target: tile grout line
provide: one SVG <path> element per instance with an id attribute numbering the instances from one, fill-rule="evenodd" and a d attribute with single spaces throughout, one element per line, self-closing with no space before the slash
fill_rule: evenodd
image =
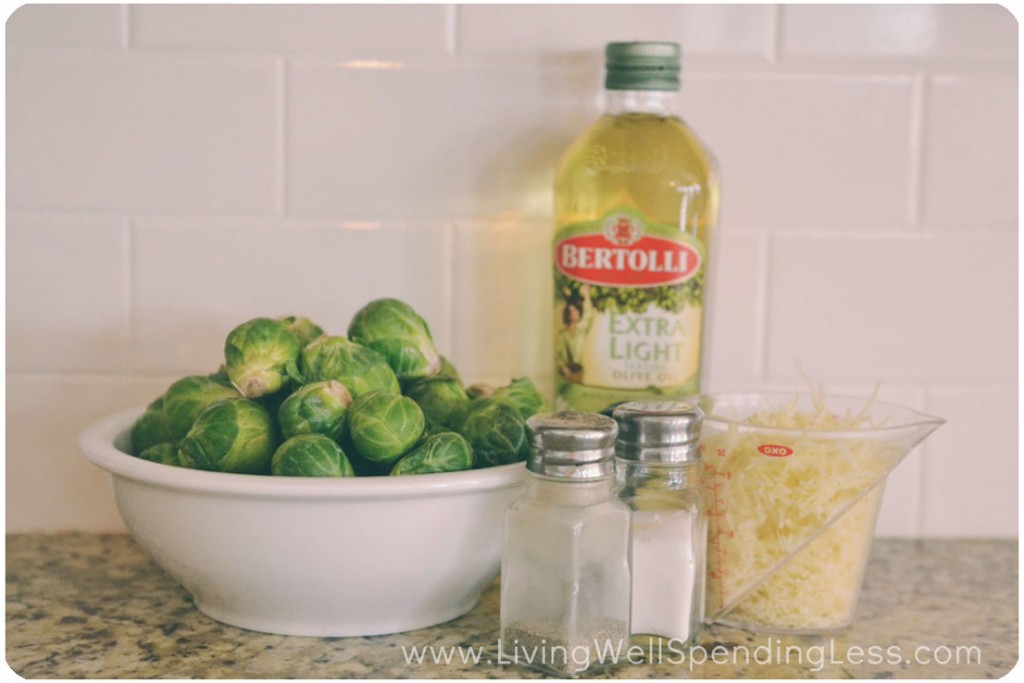
<path id="1" fill-rule="evenodd" d="M 442 266 L 442 278 L 441 283 L 443 307 L 442 312 L 445 321 L 449 359 L 458 366 L 457 362 L 452 359 L 455 349 L 455 307 L 454 294 L 455 232 L 456 228 L 454 222 L 447 222 L 443 233 Z"/>
<path id="2" fill-rule="evenodd" d="M 133 220 L 129 217 L 125 217 L 122 222 L 124 231 L 124 254 L 122 302 L 125 308 L 122 335 L 128 353 L 124 354 L 120 362 L 124 374 L 130 374 L 132 370 L 135 346 L 134 330 L 136 317 L 133 309 L 135 304 L 134 287 L 134 261 L 135 245 Z"/>
<path id="3" fill-rule="evenodd" d="M 689 78 L 762 78 L 890 80 L 911 78 L 919 73 L 928 76 L 989 77 L 1017 80 L 1016 63 L 955 60 L 944 62 L 903 61 L 896 59 L 845 58 L 840 60 L 808 57 L 791 57 L 783 59 L 781 42 L 785 34 L 781 22 L 777 28 L 778 36 L 770 34 L 764 56 L 756 61 L 720 55 L 691 56 L 688 68 Z M 283 52 L 269 49 L 250 49 L 228 50 L 208 48 L 168 47 L 135 49 L 131 40 L 130 15 L 126 7 L 121 18 L 117 47 L 48 46 L 10 45 L 7 49 L 12 53 L 72 56 L 102 56 L 130 50 L 134 56 L 144 59 L 193 62 L 197 60 L 232 63 L 263 62 L 281 57 Z M 444 55 L 428 53 L 408 57 L 404 62 L 410 68 L 451 68 L 451 56 L 459 56 L 460 23 L 457 7 L 445 16 Z M 340 61 L 357 58 L 359 54 L 349 51 L 290 51 L 287 58 L 322 65 L 337 66 Z M 513 57 L 497 57 L 470 55 L 464 58 L 469 66 L 481 68 L 523 68 L 524 64 Z M 526 63 L 525 66 L 541 68 L 541 63 Z M 578 69 L 568 65 L 561 68 Z"/>
<path id="4" fill-rule="evenodd" d="M 123 51 L 127 51 L 131 49 L 131 6 L 128 4 L 123 4 L 119 6 L 120 36 L 120 46 Z"/>
<path id="5" fill-rule="evenodd" d="M 771 64 L 776 65 L 781 61 L 781 48 L 783 36 L 783 6 L 780 4 L 775 4 L 772 9 L 771 20 L 770 47 L 768 56 Z"/>
<path id="6" fill-rule="evenodd" d="M 458 50 L 458 41 L 459 9 L 457 5 L 453 4 L 445 5 L 445 46 L 448 56 L 453 57 L 457 56 Z"/>
<path id="7" fill-rule="evenodd" d="M 917 474 L 917 486 L 918 492 L 914 517 L 914 533 L 916 538 L 923 538 L 925 530 L 925 521 L 928 498 L 927 484 L 928 446 L 927 441 L 918 446 L 920 453 Z M 922 388 L 922 397 L 921 401 L 922 411 L 927 414 L 931 414 L 930 409 L 930 390 L 926 384 Z"/>
<path id="8" fill-rule="evenodd" d="M 929 77 L 925 74 L 917 74 L 914 80 L 910 126 L 908 207 L 908 221 L 911 226 L 920 227 L 922 222 L 924 198 L 926 125 L 927 125 L 926 101 L 929 91 Z"/>
<path id="9" fill-rule="evenodd" d="M 364 230 L 368 221 L 389 229 L 399 228 L 412 223 L 440 226 L 446 224 L 451 220 L 474 221 L 472 216 L 449 218 L 426 215 L 414 215 L 376 219 L 358 214 L 338 215 L 329 213 L 315 214 L 290 213 L 290 224 L 310 226 L 329 225 L 338 229 Z M 132 211 L 131 216 L 134 221 L 162 221 L 192 223 L 208 223 L 212 221 L 226 222 L 270 222 L 280 217 L 274 212 L 268 212 L 248 214 L 238 213 L 221 213 L 201 211 L 180 213 Z M 11 216 L 53 218 L 100 218 L 118 220 L 130 211 L 130 207 L 122 206 L 111 210 L 31 208 L 9 208 L 6 213 Z"/>
<path id="10" fill-rule="evenodd" d="M 817 228 L 810 227 L 792 228 L 773 226 L 766 223 L 745 226 L 737 231 L 750 234 L 771 231 L 775 236 L 811 238 L 824 240 L 845 239 L 874 240 L 917 240 L 923 237 L 955 236 L 950 224 L 932 224 L 919 230 L 911 230 L 905 227 L 865 232 L 863 228 L 852 226 Z M 201 210 L 176 212 L 137 210 L 132 212 L 132 217 L 137 220 L 205 221 L 218 220 L 250 221 L 277 218 L 276 212 L 253 213 L 220 213 Z M 7 208 L 8 215 L 54 217 L 120 218 L 128 208 L 123 206 L 109 209 L 33 207 L 22 206 Z M 329 222 L 345 229 L 347 223 L 361 223 L 368 219 L 364 216 L 341 217 L 330 212 L 322 213 L 291 213 L 290 217 L 297 222 L 318 223 Z M 450 217 L 412 214 L 407 216 L 383 218 L 377 221 L 386 227 L 412 222 L 444 224 Z M 1017 223 L 991 222 L 974 224 L 975 232 L 990 235 L 1004 235 L 1015 234 L 1018 228 Z M 467 212 L 453 219 L 469 224 L 487 222 Z M 546 220 L 545 216 L 528 215 L 525 220 Z"/>
<path id="11" fill-rule="evenodd" d="M 754 366 L 754 375 L 760 379 L 767 379 L 768 340 L 769 336 L 768 328 L 770 316 L 769 311 L 770 299 L 771 261 L 773 250 L 773 237 L 771 233 L 766 233 L 760 237 L 758 284 L 759 290 L 755 310 L 755 332 L 756 336 Z"/>
<path id="12" fill-rule="evenodd" d="M 11 371 L 7 377 L 25 380 L 58 380 L 120 382 L 138 380 L 142 382 L 174 380 L 183 377 L 183 372 L 156 372 L 112 371 L 108 372 L 96 371 L 52 371 L 29 370 L 25 371 Z"/>
<path id="13" fill-rule="evenodd" d="M 906 509 L 909 525 L 908 532 L 911 538 L 921 538 L 923 511 L 922 507 L 923 483 L 923 471 L 925 456 L 923 443 L 916 446 L 897 466 L 912 466 L 911 477 L 913 495 Z M 913 403 L 908 402 L 908 406 L 921 412 L 925 412 L 925 386 L 920 382 L 913 385 Z M 907 462 L 912 455 L 914 456 L 912 462 Z M 889 475 L 885 475 L 888 482 Z"/>
<path id="14" fill-rule="evenodd" d="M 276 183 L 275 214 L 282 218 L 287 212 L 287 94 L 288 87 L 287 78 L 287 62 L 282 56 L 274 59 L 275 87 L 275 100 L 276 128 L 275 132 L 276 176 Z"/>

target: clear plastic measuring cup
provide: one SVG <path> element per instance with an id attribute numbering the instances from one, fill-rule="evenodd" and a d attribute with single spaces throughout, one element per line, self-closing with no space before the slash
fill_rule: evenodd
<path id="1" fill-rule="evenodd" d="M 815 633 L 843 628 L 851 622 L 869 555 L 886 476 L 916 445 L 944 421 L 892 403 L 847 397 L 762 393 L 706 395 L 698 399 L 706 415 L 701 438 L 703 461 L 702 480 L 708 520 L 707 620 L 767 632 Z"/>

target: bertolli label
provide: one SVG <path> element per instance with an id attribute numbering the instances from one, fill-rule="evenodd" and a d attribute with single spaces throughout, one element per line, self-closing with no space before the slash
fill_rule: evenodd
<path id="1" fill-rule="evenodd" d="M 673 226 L 650 224 L 633 211 L 621 210 L 608 213 L 603 220 L 565 226 L 556 236 L 553 244 L 556 288 L 556 367 L 562 381 L 603 389 L 637 389 L 681 387 L 694 381 L 699 367 L 704 256 L 703 244 Z"/>

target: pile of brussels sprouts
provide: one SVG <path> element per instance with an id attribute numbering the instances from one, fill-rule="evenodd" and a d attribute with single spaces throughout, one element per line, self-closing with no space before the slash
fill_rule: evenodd
<path id="1" fill-rule="evenodd" d="M 226 337 L 224 365 L 215 374 L 181 378 L 151 404 L 130 430 L 131 452 L 138 457 L 163 464 L 231 473 L 329 477 L 424 474 L 493 466 L 524 460 L 528 451 L 525 420 L 548 406 L 529 379 L 514 379 L 509 385 L 495 389 L 480 384 L 466 388 L 454 366 L 436 352 L 427 323 L 408 305 L 396 299 L 378 299 L 369 303 L 353 317 L 346 336 L 326 336 L 321 328 L 304 317 L 256 318 L 239 325 Z"/>

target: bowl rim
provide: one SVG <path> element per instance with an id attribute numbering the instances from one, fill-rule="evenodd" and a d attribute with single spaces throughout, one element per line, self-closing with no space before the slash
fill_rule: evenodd
<path id="1" fill-rule="evenodd" d="M 79 445 L 87 460 L 114 475 L 160 488 L 237 497 L 356 500 L 361 499 L 404 499 L 478 493 L 514 487 L 522 483 L 525 467 L 523 462 L 469 471 L 398 477 L 383 476 L 340 478 L 290 477 L 212 472 L 171 466 L 145 460 L 121 451 L 115 444 L 117 439 L 125 437 L 134 422 L 146 410 L 143 405 L 108 415 L 90 424 L 79 436 Z"/>

